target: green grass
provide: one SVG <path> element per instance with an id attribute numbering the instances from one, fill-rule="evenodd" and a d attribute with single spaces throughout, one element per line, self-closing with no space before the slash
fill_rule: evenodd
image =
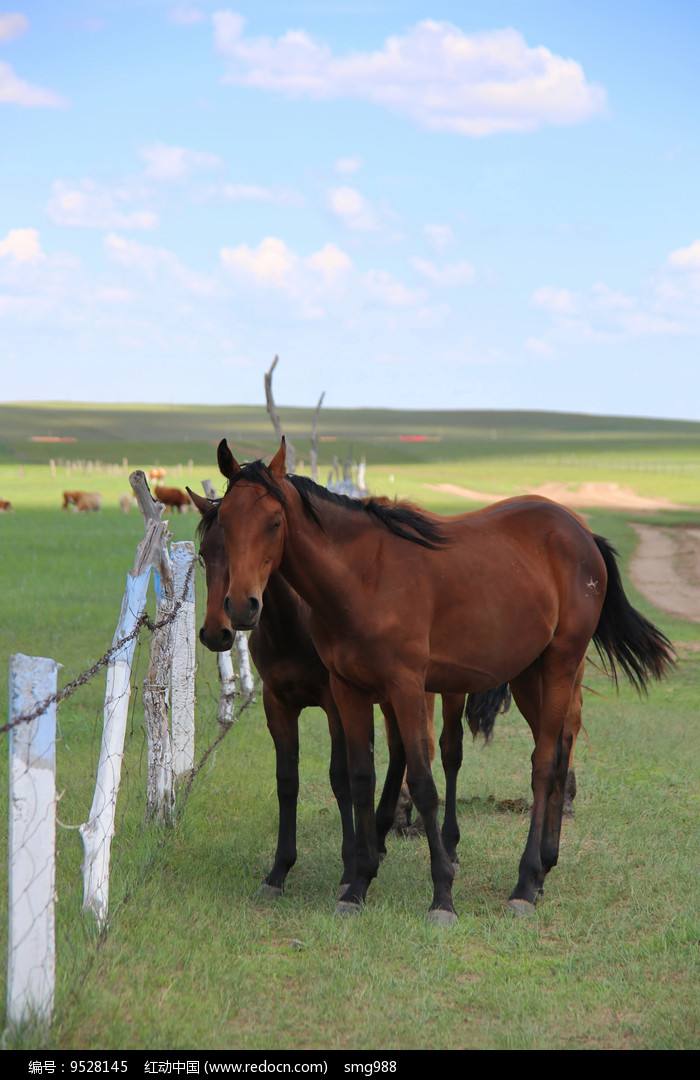
<path id="1" fill-rule="evenodd" d="M 276 812 L 273 751 L 259 703 L 246 713 L 199 774 L 174 831 L 144 828 L 145 745 L 139 696 L 134 696 L 114 845 L 110 929 L 100 941 L 81 913 L 81 842 L 73 829 L 89 812 L 100 736 L 103 678 L 94 680 L 59 709 L 58 977 L 55 1024 L 44 1045 L 51 1048 L 378 1047 L 697 1047 L 700 1040 L 698 1013 L 698 760 L 700 749 L 700 628 L 651 611 L 629 587 L 630 596 L 685 648 L 675 675 L 641 702 L 625 686 L 617 697 L 607 681 L 590 669 L 577 760 L 577 818 L 565 826 L 561 857 L 535 919 L 516 922 L 504 910 L 527 830 L 527 816 L 504 810 L 502 800 L 529 798 L 530 731 L 515 709 L 499 722 L 492 747 L 467 746 L 460 782 L 461 866 L 454 890 L 460 924 L 446 933 L 425 924 L 430 882 L 426 842 L 393 840 L 362 917 L 344 923 L 332 915 L 339 872 L 339 821 L 327 778 L 329 740 L 322 713 L 310 709 L 303 715 L 298 864 L 291 873 L 286 896 L 275 906 L 260 906 L 253 896 L 274 852 Z M 55 657 L 63 663 L 62 683 L 101 653 L 111 640 L 127 569 L 141 531 L 140 519 L 109 509 L 98 515 L 62 514 L 56 496 L 65 483 L 37 459 L 17 485 L 17 513 L 0 517 L 0 693 L 6 694 L 7 656 L 16 650 Z M 697 434 L 676 431 L 667 442 L 649 432 L 609 424 L 608 441 L 622 444 L 618 452 L 581 433 L 572 420 L 571 430 L 553 434 L 552 460 L 581 436 L 582 473 L 563 463 L 555 476 L 544 449 L 471 454 L 461 434 L 448 454 L 444 444 L 390 444 L 368 474 L 377 492 L 383 475 L 394 475 L 397 489 L 448 510 L 455 504 L 420 485 L 447 479 L 493 491 L 577 476 L 616 480 L 693 503 L 687 478 L 697 466 Z M 198 652 L 198 750 L 215 738 L 216 668 L 212 654 Z M 157 440 L 138 458 L 140 410 L 129 409 L 125 443 L 131 465 L 167 460 Z M 590 523 L 616 543 L 627 561 L 635 539 L 619 514 L 594 513 Z M 213 473 L 209 460 L 180 444 L 172 463 L 194 457 L 193 481 Z M 636 482 L 621 479 L 620 458 L 649 465 Z M 551 429 L 533 420 L 523 445 L 546 444 Z M 171 522 L 176 539 L 191 537 L 196 519 L 188 514 Z M 102 461 L 120 461 L 115 429 L 100 445 Z M 105 475 L 87 486 L 120 493 L 126 480 Z M 22 459 L 5 456 L 0 485 L 15 478 Z M 366 448 L 359 434 L 347 413 L 345 420 L 358 453 Z M 387 754 L 381 736 L 377 741 L 377 772 L 382 776 Z M 137 686 L 144 679 L 145 644 L 138 657 Z M 644 443 L 638 457 L 628 444 L 627 435 Z M 273 445 L 261 428 L 261 450 Z M 205 586 L 198 570 L 199 603 Z"/>

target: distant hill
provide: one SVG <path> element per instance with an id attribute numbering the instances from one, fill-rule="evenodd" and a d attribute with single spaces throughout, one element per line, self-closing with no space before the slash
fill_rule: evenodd
<path id="1" fill-rule="evenodd" d="M 700 422 L 588 415 L 571 413 L 474 410 L 443 411 L 323 408 L 319 426 L 323 457 L 365 454 L 369 462 L 455 460 L 467 453 L 473 457 L 519 452 L 532 453 L 581 449 L 583 443 L 597 450 L 640 447 L 647 455 L 651 446 L 700 451 Z M 224 434 L 244 458 L 268 453 L 275 445 L 271 425 L 263 406 L 109 405 L 60 403 L 0 404 L 0 462 L 43 463 L 52 458 L 151 461 L 167 464 L 189 460 L 212 461 L 212 448 Z M 301 458 L 308 456 L 312 409 L 279 407 L 283 422 Z M 31 441 L 47 437 L 75 440 L 70 442 Z"/>

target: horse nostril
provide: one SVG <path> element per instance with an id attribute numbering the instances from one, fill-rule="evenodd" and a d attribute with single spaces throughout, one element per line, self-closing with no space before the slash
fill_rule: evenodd
<path id="1" fill-rule="evenodd" d="M 206 645 L 204 627 L 201 627 L 199 633 L 199 638 L 200 642 L 204 645 Z"/>
<path id="2" fill-rule="evenodd" d="M 221 643 L 225 650 L 229 650 L 233 644 L 234 636 L 232 632 L 224 627 L 221 632 Z"/>
<path id="3" fill-rule="evenodd" d="M 223 607 L 226 614 L 231 619 L 231 604 L 230 600 L 228 596 L 225 596 L 223 603 Z"/>
<path id="4" fill-rule="evenodd" d="M 260 606 L 259 601 L 254 597 L 249 597 L 249 606 L 251 613 L 253 616 L 257 614 Z"/>

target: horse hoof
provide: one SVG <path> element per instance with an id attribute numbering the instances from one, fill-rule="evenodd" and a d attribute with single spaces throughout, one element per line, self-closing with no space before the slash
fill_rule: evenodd
<path id="1" fill-rule="evenodd" d="M 573 802 L 565 802 L 563 806 L 562 812 L 562 816 L 570 819 L 575 816 L 574 807 Z"/>
<path id="2" fill-rule="evenodd" d="M 339 900 L 336 905 L 335 911 L 336 915 L 344 917 L 355 916 L 361 913 L 362 905 L 354 902 Z"/>
<path id="3" fill-rule="evenodd" d="M 508 908 L 518 917 L 525 917 L 533 915 L 536 909 L 534 904 L 524 899 L 514 898 L 508 901 Z"/>
<path id="4" fill-rule="evenodd" d="M 283 888 L 278 886 L 271 885 L 267 882 L 263 882 L 259 887 L 256 893 L 256 898 L 263 901 L 274 901 L 280 898 L 283 894 Z"/>
<path id="5" fill-rule="evenodd" d="M 453 911 L 442 909 L 432 909 L 428 911 L 426 918 L 428 922 L 434 925 L 446 927 L 454 925 L 458 920 L 457 914 Z"/>
<path id="6" fill-rule="evenodd" d="M 337 895 L 337 900 L 341 900 L 350 885 L 350 882 L 343 882 L 338 886 Z"/>

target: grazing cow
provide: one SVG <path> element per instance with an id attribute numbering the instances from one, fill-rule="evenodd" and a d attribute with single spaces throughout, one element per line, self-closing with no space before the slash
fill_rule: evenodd
<path id="1" fill-rule="evenodd" d="M 123 513 L 129 513 L 132 508 L 136 505 L 136 499 L 131 495 L 125 494 L 119 497 L 119 507 Z"/>
<path id="2" fill-rule="evenodd" d="M 190 499 L 186 492 L 178 488 L 157 485 L 154 489 L 155 497 L 167 508 L 176 509 L 179 513 L 190 509 L 191 503 Z"/>
<path id="3" fill-rule="evenodd" d="M 76 511 L 80 512 L 97 511 L 101 509 L 102 503 L 102 497 L 100 493 L 94 492 L 93 493 L 82 491 L 69 491 L 63 493 L 63 509 L 71 508 Z"/>
<path id="4" fill-rule="evenodd" d="M 11 511 L 13 508 L 11 502 L 7 500 L 0 499 L 0 512 L 4 512 Z"/>
<path id="5" fill-rule="evenodd" d="M 100 493 L 94 492 L 81 492 L 75 504 L 77 511 L 82 512 L 99 511 L 102 506 L 102 497 Z"/>

